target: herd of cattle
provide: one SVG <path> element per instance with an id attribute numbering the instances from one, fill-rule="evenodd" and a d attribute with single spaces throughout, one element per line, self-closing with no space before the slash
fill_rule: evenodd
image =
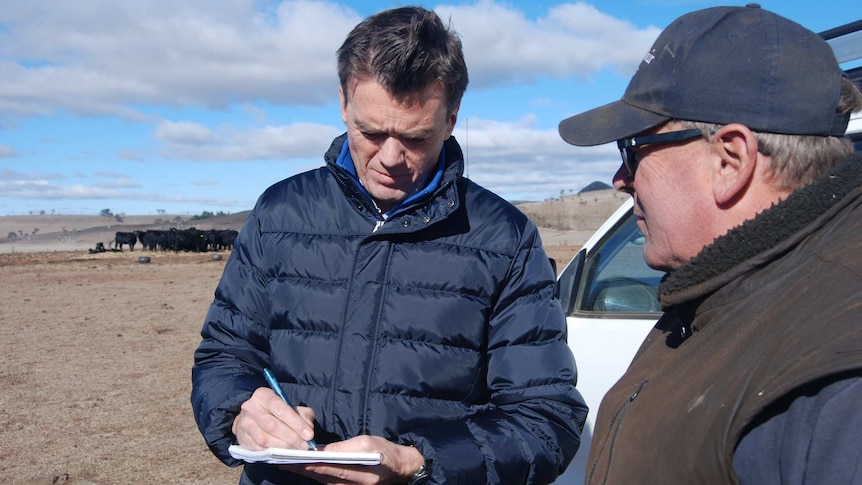
<path id="1" fill-rule="evenodd" d="M 143 250 L 154 251 L 171 251 L 198 252 L 231 250 L 238 234 L 237 230 L 211 230 L 207 231 L 192 228 L 188 229 L 153 230 L 128 232 L 116 232 L 115 237 L 109 244 L 113 243 L 113 248 L 122 251 L 124 245 L 128 245 L 130 251 L 134 251 L 135 245 L 140 242 Z"/>

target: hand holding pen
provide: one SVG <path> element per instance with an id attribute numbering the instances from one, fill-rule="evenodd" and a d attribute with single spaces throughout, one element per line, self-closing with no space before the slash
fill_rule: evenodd
<path id="1" fill-rule="evenodd" d="M 266 367 L 263 372 L 266 380 L 268 384 L 276 394 L 284 403 L 293 408 L 296 409 L 296 408 L 287 397 L 271 370 Z M 311 450 L 317 450 L 317 445 L 313 438 L 306 442 Z"/>

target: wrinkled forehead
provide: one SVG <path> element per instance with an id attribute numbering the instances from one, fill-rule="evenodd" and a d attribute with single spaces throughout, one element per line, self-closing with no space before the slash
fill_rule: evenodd
<path id="1" fill-rule="evenodd" d="M 370 76 L 355 75 L 350 77 L 347 82 L 347 85 L 342 87 L 344 91 L 344 102 L 348 104 L 355 96 L 356 91 L 359 86 L 365 86 L 369 83 L 373 83 L 373 86 L 381 88 L 387 93 L 392 101 L 403 106 L 417 106 L 426 104 L 430 101 L 439 99 L 446 100 L 446 89 L 442 82 L 436 81 L 428 83 L 419 89 L 399 92 L 395 92 L 388 86 Z"/>

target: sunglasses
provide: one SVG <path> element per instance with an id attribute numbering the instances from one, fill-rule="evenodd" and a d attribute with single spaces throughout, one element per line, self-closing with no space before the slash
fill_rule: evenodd
<path id="1" fill-rule="evenodd" d="M 671 144 L 686 141 L 704 136 L 700 130 L 696 129 L 690 129 L 657 134 L 643 135 L 638 135 L 631 137 L 618 140 L 617 143 L 622 159 L 623 163 L 629 174 L 633 179 L 639 163 L 636 153 L 637 150 L 646 145 L 663 144 Z"/>

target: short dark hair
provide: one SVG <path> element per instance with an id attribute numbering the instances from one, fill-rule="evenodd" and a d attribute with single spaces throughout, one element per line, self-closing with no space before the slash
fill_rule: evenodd
<path id="1" fill-rule="evenodd" d="M 421 91 L 434 82 L 440 82 L 446 91 L 447 105 L 450 111 L 454 110 L 460 102 L 468 83 L 468 75 L 461 42 L 456 32 L 443 23 L 436 13 L 420 7 L 402 7 L 377 13 L 358 24 L 349 34 L 337 52 L 337 61 L 340 83 L 346 98 L 348 91 L 348 82 L 353 79 L 365 77 L 375 80 L 396 96 Z"/>

